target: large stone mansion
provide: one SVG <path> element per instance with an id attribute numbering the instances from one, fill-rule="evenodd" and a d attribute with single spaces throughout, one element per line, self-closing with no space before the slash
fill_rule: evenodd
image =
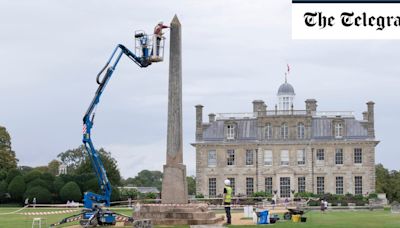
<path id="1" fill-rule="evenodd" d="M 203 122 L 203 105 L 196 105 L 196 142 L 192 144 L 196 149 L 196 192 L 207 197 L 214 197 L 223 194 L 223 179 L 230 179 L 235 195 L 250 195 L 254 192 L 263 191 L 276 194 L 282 198 L 291 198 L 295 192 L 305 192 L 343 194 L 349 193 L 356 194 L 367 194 L 375 191 L 375 147 L 380 142 L 375 139 L 374 126 L 374 103 L 370 101 L 367 105 L 367 111 L 363 113 L 363 120 L 357 120 L 352 112 L 322 111 L 317 111 L 317 100 L 308 98 L 305 102 L 305 110 L 293 110 L 293 100 L 295 96 L 294 88 L 286 82 L 280 86 L 277 95 L 279 103 L 270 109 L 262 100 L 253 100 L 253 111 L 249 113 L 231 113 L 209 114 L 209 122 Z"/>

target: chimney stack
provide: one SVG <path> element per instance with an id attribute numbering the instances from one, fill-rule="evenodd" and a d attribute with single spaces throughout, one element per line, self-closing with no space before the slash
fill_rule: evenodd
<path id="1" fill-rule="evenodd" d="M 307 115 L 312 115 L 316 112 L 317 108 L 317 101 L 314 99 L 308 99 L 305 101 L 306 105 L 306 109 Z"/>
<path id="2" fill-rule="evenodd" d="M 370 101 L 368 102 L 367 103 L 367 111 L 368 129 L 368 136 L 373 137 L 375 137 L 374 126 L 374 105 L 375 103 L 371 101 Z"/>
<path id="3" fill-rule="evenodd" d="M 215 119 L 216 115 L 213 113 L 211 113 L 207 116 L 209 116 L 209 123 L 211 123 L 215 121 Z"/>
<path id="4" fill-rule="evenodd" d="M 203 134 L 202 130 L 202 126 L 203 120 L 202 122 L 203 110 L 203 106 L 199 104 L 195 106 L 196 110 L 196 141 L 201 141 L 202 139 Z"/>

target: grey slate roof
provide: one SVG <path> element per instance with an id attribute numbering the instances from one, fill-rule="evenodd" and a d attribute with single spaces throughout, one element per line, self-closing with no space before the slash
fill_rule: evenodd
<path id="1" fill-rule="evenodd" d="M 312 123 L 312 135 L 313 139 L 329 139 L 334 137 L 333 135 L 332 122 L 333 118 L 313 118 Z M 367 129 L 362 126 L 360 122 L 353 118 L 345 118 L 344 121 L 346 135 L 344 138 L 350 139 L 367 138 L 368 134 L 368 133 Z"/>
<path id="2" fill-rule="evenodd" d="M 257 139 L 257 120 L 255 119 L 241 119 L 239 120 L 235 120 L 235 123 L 237 123 L 237 140 L 253 140 Z M 224 136 L 224 121 L 222 120 L 217 120 L 210 124 L 203 132 L 203 139 L 206 141 L 223 141 L 225 137 Z"/>
<path id="3" fill-rule="evenodd" d="M 237 131 L 236 137 L 237 135 L 236 141 L 252 141 L 263 138 L 259 135 L 262 131 L 257 126 L 257 119 L 236 119 L 232 120 L 237 124 L 236 133 Z M 312 122 L 312 139 L 334 139 L 333 131 L 332 126 L 332 122 L 335 118 L 313 117 Z M 368 132 L 366 128 L 359 121 L 354 118 L 344 118 L 344 122 L 346 135 L 342 139 L 364 139 L 368 138 Z M 224 133 L 225 120 L 217 120 L 209 124 L 205 124 L 203 130 L 203 141 L 224 141 L 225 136 Z"/>

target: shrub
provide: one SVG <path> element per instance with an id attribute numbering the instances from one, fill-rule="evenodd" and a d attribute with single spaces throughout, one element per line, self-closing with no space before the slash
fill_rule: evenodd
<path id="1" fill-rule="evenodd" d="M 24 191 L 25 193 L 26 185 L 22 176 L 19 175 L 15 177 L 14 178 L 10 183 L 8 187 L 8 191 L 10 194 L 12 199 L 19 202 L 22 202 Z"/>
<path id="2" fill-rule="evenodd" d="M 0 181 L 5 180 L 7 177 L 7 172 L 4 170 L 0 170 Z"/>
<path id="3" fill-rule="evenodd" d="M 8 192 L 7 187 L 7 182 L 4 180 L 0 182 L 0 203 L 6 202 L 7 199 L 6 194 Z"/>
<path id="4" fill-rule="evenodd" d="M 339 202 L 341 203 L 341 206 L 348 206 L 348 202 L 344 201 Z"/>
<path id="5" fill-rule="evenodd" d="M 37 170 L 33 170 L 29 172 L 24 176 L 24 179 L 25 183 L 28 183 L 36 179 L 40 178 L 41 174 L 42 173 Z"/>
<path id="6" fill-rule="evenodd" d="M 62 187 L 60 191 L 60 196 L 61 200 L 65 202 L 69 200 L 79 201 L 82 199 L 82 195 L 79 187 L 76 183 L 71 181 L 72 182 L 69 182 Z"/>
<path id="7" fill-rule="evenodd" d="M 51 192 L 50 194 L 49 190 L 41 186 L 35 186 L 31 188 L 30 188 L 25 192 L 24 197 L 30 199 L 31 202 L 33 198 L 36 198 L 36 203 L 50 203 L 52 199 Z"/>
<path id="8" fill-rule="evenodd" d="M 308 206 L 320 206 L 320 201 L 316 201 L 312 200 L 308 202 Z"/>
<path id="9" fill-rule="evenodd" d="M 116 201 L 120 200 L 120 192 L 118 188 L 116 187 L 114 187 L 112 188 L 111 201 Z"/>
<path id="10" fill-rule="evenodd" d="M 201 193 L 197 194 L 196 194 L 195 198 L 204 198 L 204 195 Z"/>
<path id="11" fill-rule="evenodd" d="M 254 192 L 252 195 L 252 197 L 272 197 L 272 194 L 264 191 L 260 191 L 258 192 Z"/>
<path id="12" fill-rule="evenodd" d="M 49 190 L 49 186 L 48 183 L 47 183 L 43 180 L 39 178 L 38 179 L 34 179 L 34 180 L 28 183 L 27 184 L 27 189 L 32 188 L 38 186 L 40 186 L 48 190 Z"/>
<path id="13" fill-rule="evenodd" d="M 20 171 L 16 169 L 13 169 L 8 172 L 6 180 L 8 184 L 17 176 L 20 176 L 21 174 L 21 172 Z"/>
<path id="14" fill-rule="evenodd" d="M 145 195 L 146 200 L 147 199 L 156 199 L 157 197 L 157 195 L 155 193 L 151 192 L 147 193 Z"/>
<path id="15" fill-rule="evenodd" d="M 368 199 L 377 199 L 378 197 L 377 193 L 371 193 L 368 195 Z"/>
<path id="16" fill-rule="evenodd" d="M 58 193 L 59 193 L 61 189 L 65 184 L 65 183 L 61 177 L 56 177 L 53 183 L 54 189 L 55 192 Z"/>
<path id="17" fill-rule="evenodd" d="M 298 192 L 294 194 L 295 197 L 306 198 L 316 197 L 315 196 L 315 194 L 311 192 Z"/>
<path id="18" fill-rule="evenodd" d="M 31 171 L 30 171 L 26 174 L 24 176 L 25 183 L 28 183 L 41 177 L 39 176 L 43 174 L 37 170 L 33 170 Z"/>

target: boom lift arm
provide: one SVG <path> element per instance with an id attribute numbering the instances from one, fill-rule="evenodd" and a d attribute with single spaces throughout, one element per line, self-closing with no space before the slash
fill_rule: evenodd
<path id="1" fill-rule="evenodd" d="M 94 147 L 91 137 L 91 130 L 93 126 L 95 114 L 94 110 L 98 104 L 101 96 L 106 86 L 118 64 L 123 54 L 127 56 L 140 67 L 146 67 L 151 64 L 150 60 L 146 56 L 142 57 L 138 57 L 123 45 L 119 44 L 113 51 L 111 56 L 104 67 L 98 74 L 96 80 L 99 86 L 92 101 L 83 118 L 83 142 L 88 153 L 95 171 L 98 181 L 99 186 L 101 191 L 101 195 L 89 192 L 85 193 L 84 200 L 85 208 L 93 208 L 95 204 L 103 204 L 108 207 L 110 204 L 110 199 L 112 190 L 111 185 L 107 177 L 106 171 L 98 153 Z M 101 75 L 106 70 L 104 77 L 100 79 Z M 118 50 L 120 50 L 115 59 L 113 59 Z"/>

